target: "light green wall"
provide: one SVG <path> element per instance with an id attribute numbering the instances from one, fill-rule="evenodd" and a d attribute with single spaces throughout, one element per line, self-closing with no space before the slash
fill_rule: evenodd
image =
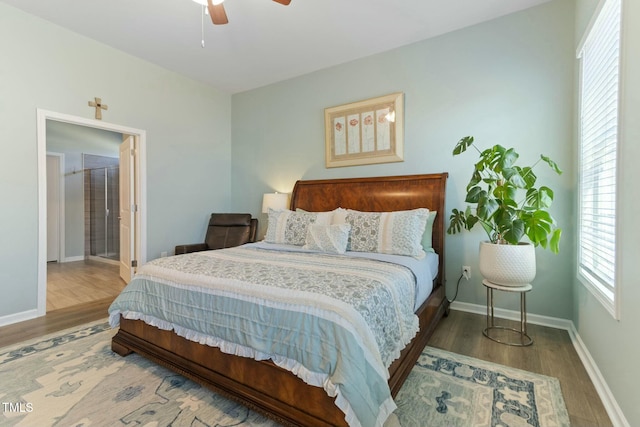
<path id="1" fill-rule="evenodd" d="M 103 121 L 147 131 L 147 259 L 155 258 L 163 251 L 172 251 L 176 244 L 201 241 L 210 211 L 230 209 L 230 143 L 231 97 L 210 87 L 178 75 L 0 3 L 0 144 L 4 161 L 0 173 L 0 268 L 0 320 L 36 309 L 37 298 L 38 200 L 36 137 L 36 108 L 92 119 L 94 110 L 86 104 L 97 95 L 110 107 L 103 115 Z"/>
<path id="2" fill-rule="evenodd" d="M 640 64 L 640 4 L 637 0 L 623 0 L 623 28 L 622 47 L 623 63 L 621 71 L 622 94 L 621 99 L 621 117 L 619 159 L 620 173 L 618 183 L 619 188 L 618 235 L 617 270 L 618 286 L 620 290 L 620 320 L 615 320 L 574 276 L 574 323 L 579 334 L 597 365 L 630 426 L 640 426 L 640 410 L 637 385 L 640 381 L 640 344 L 638 340 L 638 328 L 640 324 L 640 311 L 637 306 L 640 301 L 640 282 L 637 268 L 640 257 L 640 228 L 637 224 L 637 216 L 640 211 L 640 199 L 638 195 L 638 184 L 640 180 L 640 169 L 637 165 L 640 154 Z M 578 0 L 576 18 L 576 48 L 598 2 L 594 0 Z"/>
<path id="3" fill-rule="evenodd" d="M 557 0 L 532 9 L 392 51 L 230 97 L 211 88 L 122 53 L 0 3 L 0 143 L 5 161 L 0 173 L 0 287 L 0 318 L 35 309 L 37 284 L 37 226 L 36 108 L 92 118 L 87 101 L 98 95 L 110 106 L 103 120 L 147 131 L 148 229 L 148 259 L 154 258 L 177 244 L 201 240 L 209 211 L 228 209 L 249 211 L 267 220 L 259 211 L 262 194 L 268 191 L 290 192 L 295 180 L 449 171 L 447 210 L 461 205 L 473 158 L 451 158 L 451 148 L 460 137 L 470 134 L 483 146 L 498 143 L 517 147 L 526 160 L 544 151 L 561 165 L 566 172 L 559 180 L 540 170 L 541 179 L 555 179 L 550 183 L 557 193 L 554 213 L 565 232 L 559 257 L 538 250 L 538 276 L 528 301 L 530 313 L 572 319 L 631 426 L 640 424 L 635 384 L 639 383 L 640 348 L 635 338 L 640 315 L 634 304 L 640 300 L 640 289 L 634 267 L 640 257 L 640 230 L 632 221 L 640 209 L 638 196 L 621 200 L 621 321 L 615 321 L 575 279 L 575 178 L 576 146 L 574 133 L 576 72 L 575 46 L 598 0 Z M 323 108 L 395 92 L 405 92 L 405 161 L 401 163 L 331 169 L 324 168 Z M 640 170 L 631 163 L 640 157 L 640 56 L 640 2 L 625 0 L 623 127 L 621 194 L 635 195 Z M 477 246 L 483 235 L 479 232 L 447 237 L 447 276 L 450 297 L 461 265 L 472 265 L 474 280 L 463 284 L 458 300 L 483 306 L 485 296 L 478 279 Z M 500 307 L 516 309 L 515 300 L 500 300 Z"/>
<path id="4" fill-rule="evenodd" d="M 475 158 L 471 155 L 453 159 L 451 152 L 456 142 L 463 136 L 474 135 L 481 148 L 497 143 L 516 147 L 525 161 L 532 163 L 542 153 L 552 156 L 566 172 L 559 178 L 543 168 L 537 169 L 538 178 L 556 190 L 554 214 L 564 230 L 564 240 L 558 257 L 538 249 L 538 273 L 534 288 L 527 300 L 530 313 L 568 319 L 572 317 L 573 240 L 574 148 L 572 133 L 574 86 L 574 2 L 562 0 L 391 51 L 258 89 L 234 95 L 232 101 L 232 193 L 234 208 L 259 214 L 262 193 L 271 191 L 290 192 L 296 179 L 308 179 L 426 173 L 446 171 L 450 173 L 447 192 L 447 218 L 452 207 L 463 207 L 465 190 Z M 405 93 L 405 161 L 400 163 L 327 169 L 324 165 L 324 108 L 399 91 Z M 472 280 L 461 285 L 459 301 L 484 305 L 486 298 L 480 279 L 477 261 L 478 243 L 486 237 L 481 230 L 470 233 L 446 237 L 448 295 L 452 297 L 462 264 L 472 266 Z M 501 307 L 518 310 L 517 300 L 501 297 L 496 303 Z M 266 223 L 265 215 L 260 214 L 261 222 Z"/>

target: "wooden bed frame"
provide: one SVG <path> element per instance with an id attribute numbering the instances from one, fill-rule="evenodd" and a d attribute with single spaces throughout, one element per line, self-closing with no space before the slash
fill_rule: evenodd
<path id="1" fill-rule="evenodd" d="M 135 352 L 159 364 L 169 368 L 221 394 L 288 426 L 346 426 L 344 415 L 322 388 L 308 385 L 294 375 L 269 361 L 259 361 L 223 353 L 218 349 L 187 340 L 170 331 L 163 331 L 140 321 L 121 318 L 119 330 L 112 340 L 112 350 L 122 356 Z M 405 210 L 424 207 L 438 211 L 433 228 L 433 247 L 440 257 L 439 272 L 431 295 L 418 310 L 420 331 L 391 366 L 389 384 L 394 398 L 417 360 L 440 319 L 448 308 L 444 285 L 444 210 L 447 173 L 436 174 L 366 178 L 297 181 L 291 197 L 291 209 L 301 208 L 310 211 L 329 211 L 339 207 L 368 211 L 382 211 Z"/>

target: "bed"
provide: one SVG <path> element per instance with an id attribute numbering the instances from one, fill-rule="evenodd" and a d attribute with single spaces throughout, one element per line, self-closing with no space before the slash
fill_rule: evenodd
<path id="1" fill-rule="evenodd" d="M 213 343 L 161 324 L 152 325 L 141 315 L 124 316 L 124 310 L 110 310 L 112 317 L 117 316 L 119 328 L 112 341 L 112 350 L 122 356 L 135 352 L 175 371 L 255 410 L 284 425 L 299 426 L 341 426 L 370 424 L 365 418 L 354 418 L 354 413 L 348 413 L 345 420 L 344 402 L 338 402 L 342 395 L 330 397 L 325 387 L 309 385 L 299 377 L 308 379 L 293 367 L 264 357 L 244 357 L 221 350 Z M 419 330 L 407 345 L 398 350 L 399 356 L 391 355 L 385 387 L 394 397 L 410 372 L 439 321 L 448 309 L 444 286 L 444 208 L 447 173 L 418 175 L 320 180 L 301 180 L 296 183 L 291 198 L 291 211 L 330 212 L 338 208 L 351 209 L 363 212 L 407 211 L 423 208 L 439 212 L 433 221 L 432 245 L 437 261 L 428 297 L 413 310 L 417 316 L 416 324 Z M 244 251 L 258 251 L 262 248 L 237 248 L 228 252 L 214 251 L 216 257 L 233 257 Z"/>

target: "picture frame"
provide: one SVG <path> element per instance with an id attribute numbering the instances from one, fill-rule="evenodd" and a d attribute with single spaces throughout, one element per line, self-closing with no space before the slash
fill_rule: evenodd
<path id="1" fill-rule="evenodd" d="M 387 95 L 325 109 L 325 142 L 326 168 L 396 162 L 404 161 L 403 144 L 403 114 L 404 96 L 402 92 Z"/>

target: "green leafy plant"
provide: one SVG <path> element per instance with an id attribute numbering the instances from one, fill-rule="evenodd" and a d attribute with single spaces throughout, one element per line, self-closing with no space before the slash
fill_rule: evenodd
<path id="1" fill-rule="evenodd" d="M 479 154 L 479 160 L 475 165 L 472 177 L 466 188 L 467 194 L 464 202 L 469 204 L 464 211 L 453 209 L 450 218 L 450 223 L 447 233 L 454 234 L 466 230 L 470 230 L 477 224 L 481 225 L 493 243 L 518 244 L 525 236 L 536 246 L 548 247 L 553 253 L 558 253 L 561 231 L 548 210 L 554 198 L 554 192 L 547 186 L 535 187 L 537 178 L 533 170 L 540 162 L 545 163 L 558 174 L 563 173 L 554 161 L 543 155 L 531 166 L 520 167 L 516 163 L 520 155 L 512 148 L 508 149 L 499 145 L 481 151 L 473 145 L 474 139 L 471 135 L 459 140 L 453 151 L 454 156 L 460 155 L 472 146 Z"/>

